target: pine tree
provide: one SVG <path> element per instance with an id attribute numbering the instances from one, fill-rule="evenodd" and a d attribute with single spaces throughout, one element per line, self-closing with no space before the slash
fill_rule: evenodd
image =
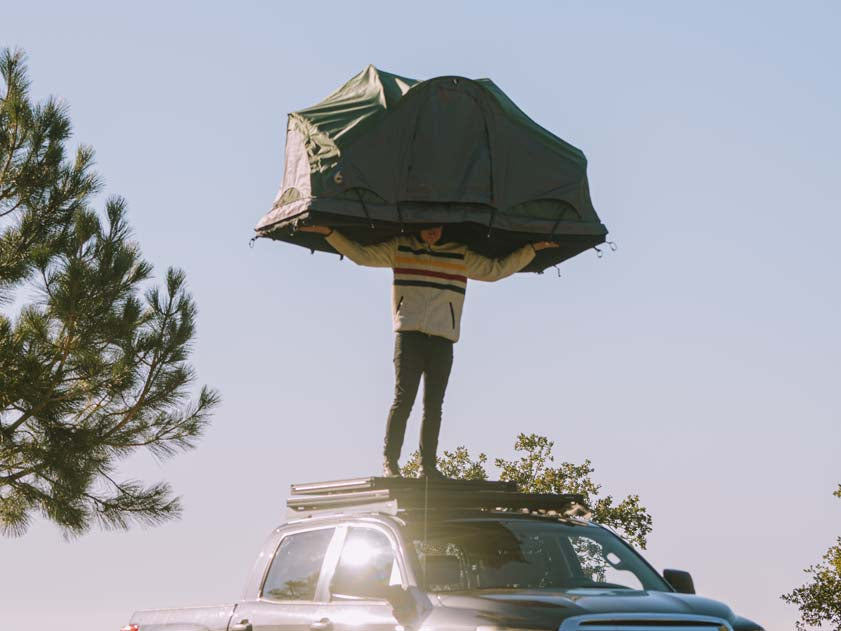
<path id="1" fill-rule="evenodd" d="M 93 151 L 83 146 L 68 157 L 71 126 L 66 108 L 52 98 L 40 104 L 31 103 L 25 58 L 21 52 L 0 50 L 3 91 L 0 95 L 0 406 L 0 531 L 10 536 L 24 533 L 34 514 L 40 514 L 58 524 L 68 536 L 81 534 L 97 523 L 105 527 L 126 528 L 133 522 L 156 523 L 179 516 L 180 505 L 167 483 L 147 484 L 117 479 L 119 461 L 142 449 L 162 458 L 193 447 L 205 427 L 219 396 L 204 386 L 192 402 L 189 395 L 195 374 L 188 360 L 195 329 L 196 306 L 186 289 L 184 273 L 169 268 L 163 289 L 151 284 L 152 266 L 143 259 L 126 221 L 126 204 L 121 198 L 108 198 L 103 216 L 91 208 L 92 196 L 100 190 L 100 182 L 92 170 Z"/>

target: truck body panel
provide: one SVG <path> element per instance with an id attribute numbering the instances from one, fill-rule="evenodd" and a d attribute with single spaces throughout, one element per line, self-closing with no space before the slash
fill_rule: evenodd
<path id="1" fill-rule="evenodd" d="M 227 631 L 229 622 L 236 607 L 235 603 L 227 605 L 137 611 L 132 617 L 130 622 L 139 626 L 144 631 Z"/>

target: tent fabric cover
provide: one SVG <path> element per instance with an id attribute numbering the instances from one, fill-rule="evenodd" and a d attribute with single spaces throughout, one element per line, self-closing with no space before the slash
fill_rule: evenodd
<path id="1" fill-rule="evenodd" d="M 293 230 L 297 222 L 331 225 L 361 243 L 375 243 L 424 225 L 446 225 L 446 238 L 465 242 L 475 251 L 490 256 L 501 256 L 526 243 L 541 240 L 558 241 L 560 248 L 543 250 L 524 271 L 540 271 L 605 241 L 607 231 L 594 210 L 589 194 L 584 153 L 536 124 L 490 80 L 447 76 L 421 82 L 368 67 L 320 103 L 289 115 L 283 181 L 272 208 L 256 225 L 258 236 L 291 242 L 315 250 L 334 251 L 320 236 Z"/>

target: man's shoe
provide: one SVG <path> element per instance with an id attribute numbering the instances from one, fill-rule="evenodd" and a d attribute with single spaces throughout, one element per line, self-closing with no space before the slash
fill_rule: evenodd
<path id="1" fill-rule="evenodd" d="M 383 477 L 390 478 L 401 478 L 402 476 L 399 465 L 397 461 L 386 457 L 383 463 L 383 469 L 382 473 Z"/>
<path id="2" fill-rule="evenodd" d="M 452 480 L 446 476 L 439 470 L 433 465 L 422 467 L 422 477 L 426 478 L 431 481 L 447 481 Z"/>

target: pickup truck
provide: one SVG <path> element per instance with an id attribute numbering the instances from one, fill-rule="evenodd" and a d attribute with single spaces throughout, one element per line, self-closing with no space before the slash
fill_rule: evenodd
<path id="1" fill-rule="evenodd" d="M 293 486 L 289 522 L 271 532 L 257 558 L 240 601 L 224 606 L 138 611 L 121 631 L 535 631 L 539 630 L 572 631 L 762 631 L 762 626 L 735 614 L 726 604 L 695 595 L 690 574 L 675 570 L 655 571 L 635 550 L 611 530 L 590 521 L 576 496 L 518 493 L 509 486 L 434 483 L 376 478 Z"/>

